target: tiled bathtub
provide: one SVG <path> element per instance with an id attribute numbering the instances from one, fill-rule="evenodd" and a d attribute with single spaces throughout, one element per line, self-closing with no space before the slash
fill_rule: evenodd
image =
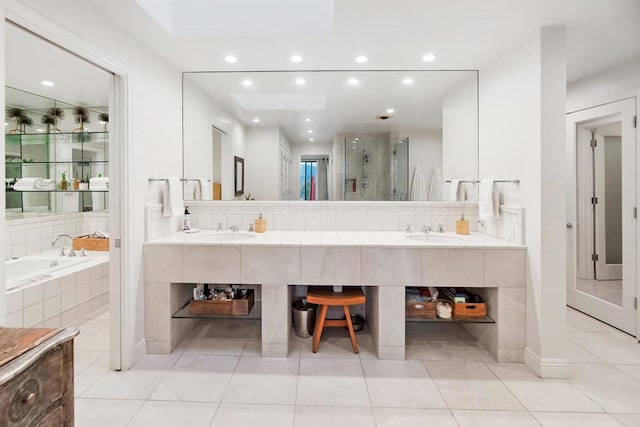
<path id="1" fill-rule="evenodd" d="M 7 327 L 65 327 L 84 317 L 88 314 L 108 304 L 109 296 L 109 252 L 87 252 L 87 257 L 58 257 L 58 250 L 54 250 L 7 261 L 7 296 Z M 49 267 L 53 260 L 57 260 L 57 266 Z M 14 272 L 13 278 L 9 272 Z"/>

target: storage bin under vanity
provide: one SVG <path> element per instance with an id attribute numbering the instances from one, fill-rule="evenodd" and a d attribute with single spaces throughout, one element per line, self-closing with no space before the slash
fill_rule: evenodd
<path id="1" fill-rule="evenodd" d="M 189 304 L 189 309 L 191 314 L 196 315 L 235 316 L 248 316 L 252 309 L 255 303 L 255 293 L 253 289 L 246 289 L 246 292 L 242 298 L 224 299 L 191 300 Z M 217 292 L 222 290 L 213 290 Z"/>

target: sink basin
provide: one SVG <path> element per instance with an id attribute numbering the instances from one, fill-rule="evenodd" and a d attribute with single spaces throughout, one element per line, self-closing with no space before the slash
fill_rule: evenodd
<path id="1" fill-rule="evenodd" d="M 406 236 L 408 239 L 417 241 L 424 242 L 439 244 L 460 244 L 466 241 L 466 239 L 462 237 L 455 236 L 447 234 L 411 234 Z"/>
<path id="2" fill-rule="evenodd" d="M 199 239 L 204 240 L 211 242 L 226 242 L 248 240 L 254 238 L 255 235 L 241 232 L 220 232 L 218 233 L 213 233 L 204 235 L 199 237 Z"/>

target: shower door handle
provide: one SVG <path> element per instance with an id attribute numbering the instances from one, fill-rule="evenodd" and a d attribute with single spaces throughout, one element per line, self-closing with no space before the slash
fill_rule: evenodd
<path id="1" fill-rule="evenodd" d="M 567 222 L 566 227 L 567 229 L 571 229 L 573 228 L 573 224 L 571 222 Z"/>

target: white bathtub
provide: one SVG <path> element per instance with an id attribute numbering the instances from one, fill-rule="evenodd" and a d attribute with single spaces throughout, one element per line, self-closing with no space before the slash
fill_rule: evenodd
<path id="1" fill-rule="evenodd" d="M 59 257 L 59 250 L 52 250 L 5 262 L 7 307 L 7 326 L 16 327 L 65 327 L 91 312 L 105 306 L 108 302 L 109 280 L 109 252 L 101 252 L 87 251 L 87 257 Z"/>
<path id="2" fill-rule="evenodd" d="M 108 252 L 87 252 L 88 256 L 82 257 L 78 256 L 74 257 L 63 257 L 59 256 L 59 250 L 52 250 L 37 254 L 23 257 L 5 262 L 6 286 L 5 290 L 9 291 L 17 288 L 53 278 L 90 267 L 108 260 Z"/>

